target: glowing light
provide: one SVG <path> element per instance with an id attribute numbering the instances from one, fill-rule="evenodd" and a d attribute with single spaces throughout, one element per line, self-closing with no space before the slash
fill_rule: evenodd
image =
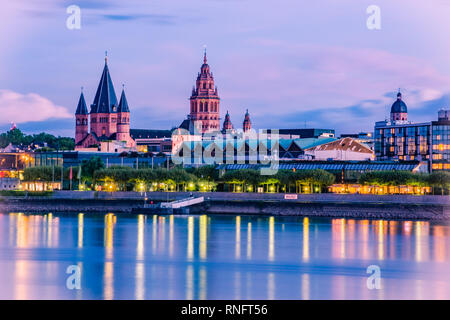
<path id="1" fill-rule="evenodd" d="M 242 217 L 238 216 L 236 218 L 236 229 L 235 248 L 235 253 L 236 259 L 240 259 L 240 244 L 241 234 L 240 236 L 241 229 L 240 224 L 241 226 L 241 218 Z"/>
<path id="2" fill-rule="evenodd" d="M 84 219 L 84 215 L 83 213 L 79 213 L 78 216 L 78 247 L 81 248 L 83 247 L 83 235 Z"/>
<path id="3" fill-rule="evenodd" d="M 305 217 L 303 220 L 303 259 L 305 262 L 309 260 L 309 218 Z"/>
<path id="4" fill-rule="evenodd" d="M 199 219 L 199 236 L 200 240 L 199 245 L 199 254 L 201 259 L 206 259 L 207 253 L 207 217 L 206 215 L 202 215 Z"/>
<path id="5" fill-rule="evenodd" d="M 270 217 L 269 220 L 269 248 L 268 257 L 270 261 L 273 261 L 274 259 L 275 252 L 274 243 L 275 239 L 274 238 L 274 217 Z"/>
<path id="6" fill-rule="evenodd" d="M 189 217 L 188 220 L 188 236 L 187 253 L 187 257 L 188 259 L 192 259 L 194 254 L 194 219 L 193 217 Z"/>
<path id="7" fill-rule="evenodd" d="M 247 234 L 247 259 L 251 259 L 252 253 L 252 226 L 251 222 L 248 223 Z"/>

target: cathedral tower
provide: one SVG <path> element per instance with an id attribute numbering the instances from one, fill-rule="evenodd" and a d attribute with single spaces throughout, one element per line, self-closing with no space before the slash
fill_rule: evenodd
<path id="1" fill-rule="evenodd" d="M 88 118 L 89 116 L 83 92 L 81 92 L 81 93 L 75 114 L 76 125 L 75 136 L 75 142 L 76 144 L 88 135 L 88 131 L 89 127 L 88 122 Z"/>
<path id="2" fill-rule="evenodd" d="M 116 140 L 123 141 L 128 141 L 130 137 L 130 121 L 129 123 L 130 112 L 125 94 L 125 92 L 123 88 L 118 108 L 117 115 L 117 129 Z"/>
<path id="3" fill-rule="evenodd" d="M 223 132 L 225 132 L 229 130 L 232 130 L 233 128 L 228 111 L 227 112 L 225 116 L 225 119 L 223 123 Z"/>
<path id="4" fill-rule="evenodd" d="M 247 108 L 245 116 L 243 123 L 243 131 L 245 132 L 251 130 L 251 122 L 248 110 Z"/>
<path id="5" fill-rule="evenodd" d="M 205 52 L 204 57 L 204 62 L 199 73 L 196 81 L 196 85 L 193 89 L 190 99 L 190 119 L 196 124 L 198 128 L 201 128 L 201 133 L 211 132 L 220 130 L 219 115 L 219 109 L 220 99 L 218 95 L 217 87 L 215 87 L 213 75 L 207 62 L 206 50 Z"/>
<path id="6" fill-rule="evenodd" d="M 105 63 L 101 78 L 96 93 L 94 100 L 91 106 L 90 116 L 91 132 L 97 135 L 97 137 L 109 137 L 114 133 L 116 133 L 117 127 L 117 110 L 118 106 L 117 99 L 112 81 L 110 75 L 107 63 L 107 57 L 105 57 Z"/>

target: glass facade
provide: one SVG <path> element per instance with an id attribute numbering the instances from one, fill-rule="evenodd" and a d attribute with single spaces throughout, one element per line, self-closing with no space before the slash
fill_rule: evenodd
<path id="1" fill-rule="evenodd" d="M 377 160 L 424 161 L 428 163 L 430 171 L 441 170 L 450 170 L 450 121 L 446 118 L 440 117 L 438 121 L 434 121 L 429 123 L 405 123 L 399 124 L 382 121 L 375 124 L 374 138 L 375 154 Z"/>
<path id="2" fill-rule="evenodd" d="M 432 122 L 432 170 L 443 170 L 450 171 L 450 121 L 440 121 Z"/>
<path id="3" fill-rule="evenodd" d="M 416 124 L 388 125 L 384 122 L 382 123 L 378 123 L 375 127 L 375 153 L 377 160 L 409 160 L 427 161 L 430 159 L 431 131 L 431 125 L 426 123 Z"/>

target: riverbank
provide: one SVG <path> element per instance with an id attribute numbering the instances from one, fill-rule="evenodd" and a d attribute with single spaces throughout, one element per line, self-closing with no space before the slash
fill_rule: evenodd
<path id="1" fill-rule="evenodd" d="M 237 193 L 194 193 L 194 196 L 202 196 L 208 201 L 190 208 L 192 214 L 228 214 L 251 215 L 308 216 L 376 219 L 404 219 L 445 220 L 450 219 L 450 200 L 447 196 L 376 195 L 346 194 L 298 194 L 296 199 L 285 199 L 285 194 Z M 144 208 L 145 200 L 145 194 L 136 192 L 100 192 L 58 191 L 44 197 L 0 197 L 0 212 L 34 212 L 38 213 L 55 212 L 96 212 L 131 213 L 132 209 Z M 147 203 L 172 201 L 188 197 L 190 193 L 182 192 L 152 192 L 147 194 Z"/>

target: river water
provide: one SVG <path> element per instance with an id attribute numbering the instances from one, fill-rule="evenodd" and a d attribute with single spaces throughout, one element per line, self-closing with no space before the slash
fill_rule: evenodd
<path id="1" fill-rule="evenodd" d="M 106 214 L 36 214 L 10 213 L 0 215 L 0 299 L 450 299 L 450 226 L 444 223 L 432 223 L 424 221 L 400 221 L 254 216 L 173 216 Z"/>

